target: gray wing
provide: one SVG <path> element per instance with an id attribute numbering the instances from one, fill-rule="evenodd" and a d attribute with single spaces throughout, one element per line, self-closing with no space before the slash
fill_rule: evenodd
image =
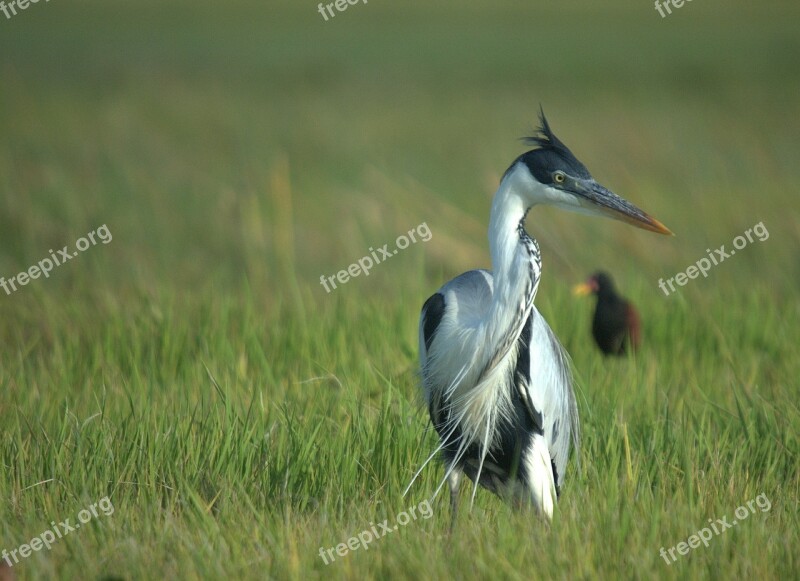
<path id="1" fill-rule="evenodd" d="M 483 316 L 491 301 L 492 293 L 492 274 L 486 270 L 476 269 L 462 274 L 448 282 L 426 301 L 421 312 L 419 328 L 419 353 L 423 383 L 426 393 L 426 400 L 430 406 L 430 383 L 432 379 L 426 372 L 426 365 L 432 350 L 437 348 L 434 344 L 438 332 L 443 320 L 449 316 L 450 323 L 460 328 L 472 325 Z M 456 374 L 458 370 L 453 367 L 452 374 Z"/>

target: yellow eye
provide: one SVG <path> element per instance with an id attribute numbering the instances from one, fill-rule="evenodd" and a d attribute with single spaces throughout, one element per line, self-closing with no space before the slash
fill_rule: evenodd
<path id="1" fill-rule="evenodd" d="M 564 174 L 560 172 L 556 172 L 555 174 L 554 172 L 554 181 L 559 184 L 564 183 L 565 179 L 565 174 Z"/>

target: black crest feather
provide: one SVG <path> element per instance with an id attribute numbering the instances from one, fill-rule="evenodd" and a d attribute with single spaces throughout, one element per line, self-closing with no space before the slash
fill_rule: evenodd
<path id="1" fill-rule="evenodd" d="M 574 158 L 574 156 L 567 146 L 557 138 L 551 129 L 540 104 L 539 120 L 541 124 L 533 136 L 522 138 L 526 145 L 537 146 L 543 149 L 548 149 L 553 150 L 562 155 Z"/>
<path id="2" fill-rule="evenodd" d="M 518 161 L 524 162 L 535 177 L 542 183 L 552 183 L 552 172 L 559 168 L 573 176 L 587 179 L 591 178 L 589 171 L 575 156 L 571 151 L 552 131 L 541 106 L 540 107 L 539 119 L 540 125 L 533 136 L 523 138 L 523 142 L 536 148 L 523 154 L 513 163 L 511 167 Z"/>

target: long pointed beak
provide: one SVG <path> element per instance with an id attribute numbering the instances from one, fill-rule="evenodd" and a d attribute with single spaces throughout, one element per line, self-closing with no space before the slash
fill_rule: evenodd
<path id="1" fill-rule="evenodd" d="M 637 207 L 609 190 L 592 179 L 587 180 L 576 180 L 575 184 L 581 205 L 584 209 L 596 214 L 602 215 L 625 222 L 639 228 L 666 235 L 674 235 L 666 226 Z"/>

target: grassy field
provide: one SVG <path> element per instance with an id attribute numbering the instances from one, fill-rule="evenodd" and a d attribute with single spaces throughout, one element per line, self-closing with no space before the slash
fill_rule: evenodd
<path id="1" fill-rule="evenodd" d="M 84 525 L 23 559 L 12 570 L 21 579 L 400 579 L 797 578 L 800 573 L 800 223 L 797 198 L 800 179 L 800 10 L 796 3 L 695 0 L 662 19 L 649 2 L 579 2 L 544 8 L 507 1 L 358 3 L 326 22 L 312 1 L 265 8 L 262 2 L 90 1 L 36 3 L 9 19 L 0 13 L 0 277 L 8 279 L 104 226 L 111 237 L 0 299 L 0 545 L 9 553 L 67 519 Z M 490 267 L 486 234 L 491 194 L 534 123 L 541 102 L 555 131 L 602 182 L 660 219 L 677 234 L 673 239 L 552 209 L 532 210 L 527 225 L 542 247 L 545 270 L 536 303 L 574 359 L 583 436 L 579 467 L 573 462 L 551 527 L 479 490 L 473 511 L 464 510 L 451 536 L 446 493 L 424 508 L 444 474 L 438 462 L 429 465 L 404 499 L 401 493 L 437 443 L 418 395 L 417 324 L 420 305 L 444 281 L 472 267 Z M 634 357 L 604 360 L 589 338 L 593 301 L 572 298 L 569 288 L 600 267 L 611 272 L 642 313 L 645 347 Z M 667 297 L 657 286 L 760 222 L 769 234 Z M 319 282 L 422 223 L 432 235 L 328 293 Z M 341 558 L 334 547 L 388 519 L 390 526 L 413 506 L 418 518 Z M 740 521 L 669 565 L 659 555 L 710 525 L 709 520 Z M 319 550 L 333 547 L 336 560 L 326 564 Z M 746 518 L 735 511 L 758 497 Z"/>

